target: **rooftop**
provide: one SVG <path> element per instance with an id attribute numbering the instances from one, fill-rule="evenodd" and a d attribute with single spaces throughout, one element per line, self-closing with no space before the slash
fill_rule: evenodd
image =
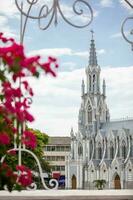
<path id="1" fill-rule="evenodd" d="M 71 138 L 69 137 L 61 137 L 57 136 L 55 137 L 49 137 L 49 140 L 48 145 L 70 145 L 71 142 Z"/>

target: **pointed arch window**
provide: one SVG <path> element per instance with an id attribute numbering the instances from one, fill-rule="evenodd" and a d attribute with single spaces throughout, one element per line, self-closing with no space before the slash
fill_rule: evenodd
<path id="1" fill-rule="evenodd" d="M 89 75 L 89 91 L 91 91 L 91 75 Z"/>
<path id="2" fill-rule="evenodd" d="M 92 139 L 90 142 L 90 159 L 92 157 L 93 145 Z"/>
<path id="3" fill-rule="evenodd" d="M 98 159 L 102 159 L 102 147 L 100 141 L 98 144 Z"/>
<path id="4" fill-rule="evenodd" d="M 130 137 L 130 146 L 131 144 L 130 149 L 130 157 L 133 157 L 133 141 L 131 135 Z"/>
<path id="5" fill-rule="evenodd" d="M 94 73 L 93 78 L 93 93 L 95 90 L 95 82 L 96 78 Z"/>
<path id="6" fill-rule="evenodd" d="M 78 155 L 81 156 L 83 155 L 83 148 L 81 143 L 79 143 L 78 148 Z"/>
<path id="7" fill-rule="evenodd" d="M 126 144 L 124 140 L 122 142 L 122 156 L 125 160 L 126 156 Z"/>
<path id="8" fill-rule="evenodd" d="M 87 111 L 88 109 L 88 123 L 91 123 L 92 121 L 92 108 L 90 104 L 90 103 L 89 101 L 88 107 Z"/>
<path id="9" fill-rule="evenodd" d="M 110 142 L 110 158 L 113 159 L 114 157 L 114 147 L 113 142 Z"/>
<path id="10" fill-rule="evenodd" d="M 99 113 L 101 116 L 102 111 L 101 104 L 99 107 Z"/>

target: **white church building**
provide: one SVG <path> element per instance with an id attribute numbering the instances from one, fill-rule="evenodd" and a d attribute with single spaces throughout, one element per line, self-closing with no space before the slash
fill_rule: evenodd
<path id="1" fill-rule="evenodd" d="M 106 103 L 106 87 L 105 80 L 103 80 L 102 91 L 100 85 L 100 66 L 98 65 L 95 44 L 92 32 L 92 37 L 90 45 L 90 49 L 89 64 L 85 70 L 86 74 L 86 84 L 82 80 L 81 91 L 81 106 L 79 111 L 78 122 L 78 132 L 75 133 L 71 128 L 71 151 L 69 155 L 66 160 L 66 189 L 95 189 L 94 180 L 99 180 L 104 179 L 106 182 L 105 189 L 122 189 L 126 188 L 133 189 L 133 120 L 125 120 L 111 121 L 110 118 L 109 110 Z"/>

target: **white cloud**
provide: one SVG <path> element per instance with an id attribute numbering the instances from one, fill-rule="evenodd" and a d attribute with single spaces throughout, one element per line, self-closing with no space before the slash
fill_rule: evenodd
<path id="1" fill-rule="evenodd" d="M 122 37 L 122 33 L 120 32 L 116 33 L 115 33 L 111 35 L 111 38 L 118 38 Z"/>
<path id="2" fill-rule="evenodd" d="M 11 29 L 9 25 L 8 18 L 4 16 L 0 16 L 0 32 L 3 32 L 6 37 L 11 37 L 16 38 L 19 37 L 15 34 L 14 30 Z"/>
<path id="3" fill-rule="evenodd" d="M 38 55 L 45 56 L 49 56 L 49 55 L 58 57 L 63 56 L 77 56 L 85 58 L 88 58 L 89 54 L 89 52 L 87 51 L 80 51 L 78 52 L 69 48 L 54 48 L 50 49 L 51 48 L 47 49 L 44 49 L 36 50 L 29 52 L 29 55 Z M 105 49 L 100 49 L 98 50 L 97 51 L 97 52 L 99 55 L 104 54 L 106 53 Z"/>
<path id="4" fill-rule="evenodd" d="M 73 9 L 72 5 L 62 4 L 61 3 L 60 7 L 65 18 L 70 19 L 68 20 L 74 23 L 77 23 L 77 25 L 80 25 L 78 24 L 80 22 L 85 24 L 86 23 L 90 20 L 91 15 L 89 14 L 91 14 L 88 8 L 84 3 L 84 5 L 83 7 L 80 6 L 83 5 L 83 4 L 77 4 L 77 6 L 75 8 L 77 12 L 79 12 L 81 8 L 83 10 L 83 14 L 81 15 L 76 14 L 73 10 Z M 95 10 L 93 10 L 93 16 L 96 17 L 99 15 L 99 11 Z M 60 14 L 59 16 L 61 16 Z"/>
<path id="5" fill-rule="evenodd" d="M 65 62 L 61 64 L 61 67 L 65 68 L 66 70 L 70 70 L 70 71 L 74 70 L 77 66 L 77 64 L 73 62 Z"/>
<path id="6" fill-rule="evenodd" d="M 121 32 L 117 32 L 119 33 L 112 34 L 111 37 L 112 38 L 117 38 L 115 39 L 123 37 Z M 131 33 L 128 31 L 126 31 L 123 33 L 127 36 Z"/>
<path id="7" fill-rule="evenodd" d="M 72 125 L 77 131 L 77 127 L 78 111 L 80 106 L 81 98 L 80 100 L 81 93 L 80 91 L 82 78 L 85 77 L 85 69 L 77 69 L 70 72 L 60 72 L 56 79 L 49 77 L 46 78 L 42 77 L 38 80 L 31 80 L 31 84 L 34 85 L 35 95 L 34 102 L 32 106 L 32 111 L 36 118 L 36 122 L 32 126 L 46 132 L 50 135 L 69 135 L 70 129 Z M 129 67 L 125 67 L 121 68 L 122 67 L 115 68 L 107 67 L 101 70 L 101 78 L 106 78 L 107 90 L 107 100 L 111 114 L 111 118 L 120 118 L 128 116 L 133 116 L 133 89 L 132 91 L 133 80 L 132 76 L 133 72 L 133 66 Z"/>
<path id="8" fill-rule="evenodd" d="M 97 51 L 97 52 L 99 55 L 106 54 L 106 50 L 104 49 L 100 49 L 98 50 Z"/>
<path id="9" fill-rule="evenodd" d="M 12 18 L 17 17 L 18 17 L 18 12 L 17 8 L 15 4 L 15 0 L 2 0 L 0 3 L 0 13 L 8 17 L 12 17 L 10 18 L 14 17 Z"/>
<path id="10" fill-rule="evenodd" d="M 113 3 L 113 1 L 111 0 L 100 0 L 100 3 L 102 7 L 112 7 Z"/>

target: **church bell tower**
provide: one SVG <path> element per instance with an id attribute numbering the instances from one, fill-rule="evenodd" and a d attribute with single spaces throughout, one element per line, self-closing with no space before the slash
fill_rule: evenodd
<path id="1" fill-rule="evenodd" d="M 89 63 L 86 69 L 86 89 L 85 87 L 84 80 L 82 80 L 81 91 L 81 99 L 82 97 L 81 107 L 79 111 L 79 118 L 78 123 L 79 127 L 79 131 L 85 136 L 92 134 L 96 134 L 102 123 L 109 121 L 109 111 L 106 104 L 105 99 L 106 101 L 106 84 L 104 79 L 103 82 L 102 91 L 101 93 L 100 84 L 100 72 L 101 70 L 99 64 L 98 66 L 96 48 L 95 46 L 94 33 L 92 30 L 91 32 L 90 50 L 89 55 Z"/>

